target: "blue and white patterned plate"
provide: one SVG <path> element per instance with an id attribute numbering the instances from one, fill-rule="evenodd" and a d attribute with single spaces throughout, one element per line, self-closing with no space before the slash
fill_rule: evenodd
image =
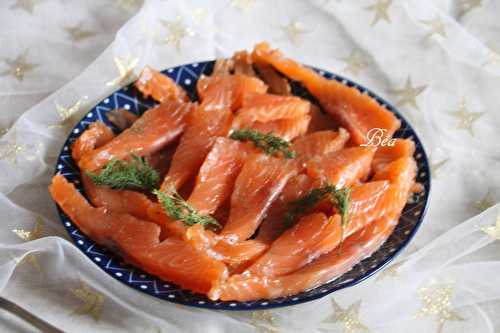
<path id="1" fill-rule="evenodd" d="M 413 129 L 394 107 L 364 87 L 338 75 L 321 70 L 317 72 L 329 79 L 333 79 L 366 93 L 387 109 L 395 114 L 402 124 L 395 137 L 412 139 L 416 144 L 415 158 L 419 169 L 417 179 L 424 187 L 424 191 L 414 196 L 405 207 L 398 225 L 393 233 L 383 246 L 371 256 L 363 260 L 350 271 L 338 278 L 317 288 L 291 296 L 274 299 L 245 302 L 211 301 L 206 296 L 182 289 L 176 285 L 153 276 L 123 262 L 121 258 L 95 243 L 81 232 L 58 207 L 59 214 L 63 224 L 79 249 L 104 271 L 116 279 L 146 294 L 180 304 L 213 309 L 234 310 L 250 310 L 280 307 L 306 302 L 319 298 L 340 289 L 355 285 L 372 275 L 390 262 L 411 240 L 424 218 L 430 189 L 430 173 L 428 161 L 421 142 Z M 75 139 L 86 129 L 89 124 L 98 120 L 116 130 L 105 115 L 112 109 L 122 108 L 139 115 L 154 105 L 154 101 L 144 99 L 132 84 L 118 90 L 100 102 L 87 113 L 72 130 L 63 147 L 57 160 L 56 171 L 61 173 L 83 193 L 79 170 L 71 156 L 70 148 Z M 196 98 L 195 88 L 197 80 L 201 74 L 209 74 L 213 67 L 214 61 L 190 64 L 168 69 L 163 72 L 187 90 L 191 98 Z M 307 92 L 297 84 L 294 84 L 294 94 L 310 98 Z"/>

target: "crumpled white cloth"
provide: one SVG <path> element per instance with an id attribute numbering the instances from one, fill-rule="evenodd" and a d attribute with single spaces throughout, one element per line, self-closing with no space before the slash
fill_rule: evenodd
<path id="1" fill-rule="evenodd" d="M 499 205 L 480 213 L 500 198 L 499 115 L 500 57 L 495 53 L 500 47 L 499 1 L 449 0 L 379 0 L 256 1 L 248 0 L 220 1 L 135 1 L 131 0 L 73 2 L 58 0 L 11 0 L 0 3 L 2 47 L 0 51 L 0 128 L 9 129 L 0 140 L 0 215 L 3 226 L 0 236 L 0 290 L 3 295 L 67 332 L 104 332 L 119 331 L 142 332 L 323 332 L 494 332 L 500 328 L 500 286 L 497 281 L 500 271 L 500 239 Z M 106 84 L 121 76 L 114 61 L 119 60 L 126 66 L 138 62 L 131 72 L 136 73 L 146 64 L 161 69 L 181 64 L 231 55 L 235 50 L 248 48 L 265 39 L 297 60 L 350 77 L 396 104 L 419 133 L 433 164 L 433 182 L 428 213 L 418 235 L 391 267 L 357 286 L 339 291 L 314 302 L 265 312 L 220 312 L 175 305 L 140 293 L 114 280 L 87 259 L 70 241 L 58 219 L 47 189 L 56 156 L 67 134 L 64 127 L 55 126 L 63 120 L 57 110 L 77 111 L 63 125 L 73 123 L 94 104 L 117 88 Z M 0 331 L 33 331 L 30 327 L 0 310 Z M 16 72 L 15 60 L 24 60 L 20 71 Z"/>

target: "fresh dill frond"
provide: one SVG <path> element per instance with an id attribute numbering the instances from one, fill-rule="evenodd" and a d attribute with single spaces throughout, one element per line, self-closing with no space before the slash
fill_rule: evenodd
<path id="1" fill-rule="evenodd" d="M 330 202 L 337 208 L 341 216 L 342 224 L 343 228 L 347 226 L 349 219 L 348 215 L 350 204 L 350 196 L 351 190 L 348 188 L 337 189 L 334 185 L 328 184 L 323 187 L 313 189 L 303 196 L 296 200 L 290 203 L 290 209 L 285 216 L 283 223 L 289 227 L 294 223 L 297 217 L 304 214 L 324 199 L 329 198 Z"/>
<path id="2" fill-rule="evenodd" d="M 196 209 L 187 203 L 176 191 L 172 189 L 168 193 L 158 190 L 154 190 L 153 192 L 157 197 L 165 212 L 170 218 L 184 222 L 186 225 L 191 226 L 195 224 L 200 224 L 205 227 L 209 226 L 213 226 L 217 228 L 221 227 L 217 220 L 208 215 L 202 215 L 198 213 Z"/>
<path id="3" fill-rule="evenodd" d="M 272 133 L 263 133 L 253 129 L 247 128 L 243 129 L 237 130 L 231 133 L 230 138 L 235 140 L 244 141 L 251 141 L 255 146 L 263 151 L 269 155 L 275 155 L 280 152 L 282 153 L 285 158 L 290 159 L 295 157 L 295 152 L 290 150 L 291 143 L 279 137 L 272 135 Z"/>
<path id="4" fill-rule="evenodd" d="M 332 198 L 336 207 L 337 207 L 341 216 L 341 222 L 343 227 L 345 228 L 349 221 L 349 209 L 351 198 L 351 188 L 345 187 L 337 190 L 332 193 Z"/>
<path id="5" fill-rule="evenodd" d="M 113 158 L 99 173 L 87 172 L 86 174 L 96 185 L 109 187 L 116 190 L 131 189 L 145 190 L 149 191 L 155 188 L 159 185 L 160 177 L 157 171 L 149 165 L 145 158 L 135 155 L 131 155 L 129 160 L 120 160 Z"/>

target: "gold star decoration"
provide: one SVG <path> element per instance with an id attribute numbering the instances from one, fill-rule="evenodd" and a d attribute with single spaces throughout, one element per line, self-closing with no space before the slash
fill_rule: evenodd
<path id="1" fill-rule="evenodd" d="M 497 214 L 495 225 L 489 226 L 483 226 L 481 227 L 481 231 L 482 231 L 496 240 L 500 240 L 500 214 Z"/>
<path id="2" fill-rule="evenodd" d="M 32 71 L 40 65 L 31 63 L 27 60 L 28 55 L 28 51 L 26 50 L 14 59 L 6 58 L 3 59 L 4 62 L 8 68 L 8 69 L 0 72 L 0 76 L 5 76 L 9 75 L 15 77 L 19 81 L 23 81 L 26 73 Z"/>
<path id="3" fill-rule="evenodd" d="M 349 72 L 354 75 L 358 75 L 360 71 L 367 67 L 368 63 L 368 62 L 361 52 L 358 52 L 360 51 L 354 49 L 350 54 L 348 57 L 342 59 L 346 64 L 346 66 L 344 70 Z"/>
<path id="4" fill-rule="evenodd" d="M 375 26 L 380 20 L 383 20 L 389 23 L 391 22 L 388 14 L 388 10 L 392 2 L 392 0 L 377 0 L 376 3 L 370 6 L 366 7 L 367 10 L 372 11 L 375 13 L 374 17 L 371 23 L 371 26 Z"/>
<path id="5" fill-rule="evenodd" d="M 35 222 L 35 224 L 32 230 L 18 229 L 13 229 L 12 232 L 16 234 L 19 238 L 27 242 L 28 241 L 32 241 L 37 239 L 40 238 L 43 232 L 43 227 L 44 223 L 43 219 L 39 216 L 38 216 Z"/>
<path id="6" fill-rule="evenodd" d="M 462 10 L 461 16 L 463 16 L 482 5 L 482 0 L 461 0 L 460 3 Z"/>
<path id="7" fill-rule="evenodd" d="M 341 323 L 343 326 L 343 331 L 346 333 L 365 332 L 369 331 L 368 327 L 361 322 L 359 314 L 360 309 L 361 305 L 361 300 L 359 300 L 350 305 L 345 309 L 340 306 L 334 299 L 331 299 L 332 304 L 334 311 L 329 317 L 322 321 L 324 323 Z"/>
<path id="8" fill-rule="evenodd" d="M 455 111 L 447 112 L 452 116 L 458 119 L 459 121 L 455 128 L 458 129 L 464 129 L 468 131 L 471 136 L 474 136 L 473 127 L 474 122 L 475 122 L 485 114 L 484 112 L 468 112 L 465 99 L 462 99 L 459 105 L 459 109 Z"/>
<path id="9" fill-rule="evenodd" d="M 75 310 L 75 314 L 86 315 L 90 315 L 94 320 L 98 321 L 101 315 L 102 305 L 104 301 L 104 296 L 99 292 L 90 288 L 87 284 L 81 283 L 81 287 L 72 289 L 71 291 L 76 297 L 80 299 L 83 303 L 80 307 Z"/>
<path id="10" fill-rule="evenodd" d="M 377 276 L 376 281 L 379 281 L 384 279 L 387 278 L 395 279 L 399 274 L 398 269 L 403 265 L 405 261 L 404 260 L 393 264 L 385 269 Z"/>
<path id="11" fill-rule="evenodd" d="M 7 143 L 0 147 L 0 160 L 6 160 L 11 163 L 15 165 L 17 165 L 17 158 L 19 154 L 27 150 L 28 146 L 29 145 L 23 144 L 17 144 L 17 142 L 15 139 L 12 141 Z"/>
<path id="12" fill-rule="evenodd" d="M 429 286 L 420 288 L 417 292 L 422 304 L 422 306 L 414 317 L 417 319 L 428 317 L 434 317 L 437 322 L 437 332 L 441 333 L 446 322 L 451 321 L 463 321 L 464 319 L 451 309 L 451 302 L 454 292 L 454 286 L 450 284 L 439 285 L 433 280 Z"/>
<path id="13" fill-rule="evenodd" d="M 204 22 L 208 14 L 207 10 L 203 8 L 195 8 L 192 14 L 194 20 L 198 23 Z"/>
<path id="14" fill-rule="evenodd" d="M 36 5 L 41 2 L 38 0 L 15 0 L 17 1 L 8 8 L 12 10 L 16 9 L 20 9 L 25 11 L 30 14 L 33 14 L 35 5 Z"/>
<path id="15" fill-rule="evenodd" d="M 403 106 L 407 104 L 413 107 L 417 110 L 420 110 L 417 101 L 417 97 L 428 87 L 425 85 L 413 87 L 412 81 L 410 76 L 408 76 L 404 88 L 395 90 L 391 90 L 390 93 L 397 95 L 395 96 L 400 96 L 400 100 L 395 104 L 398 106 Z"/>
<path id="16" fill-rule="evenodd" d="M 423 40 L 426 40 L 430 38 L 434 35 L 439 35 L 445 38 L 446 34 L 445 25 L 439 16 L 437 16 L 433 19 L 427 20 L 420 20 L 421 23 L 427 26 L 430 30 L 426 35 Z"/>
<path id="17" fill-rule="evenodd" d="M 16 266 L 21 266 L 26 263 L 28 263 L 38 271 L 41 272 L 43 271 L 41 266 L 35 253 L 29 253 L 20 258 L 15 258 Z"/>
<path id="18" fill-rule="evenodd" d="M 437 171 L 445 165 L 449 160 L 450 159 L 445 159 L 435 163 L 431 163 L 430 167 L 431 175 L 432 178 L 436 178 L 437 176 Z"/>
<path id="19" fill-rule="evenodd" d="M 129 55 L 125 58 L 117 57 L 114 58 L 114 62 L 119 74 L 118 77 L 106 83 L 107 86 L 121 86 L 131 81 L 136 77 L 134 71 L 136 67 L 139 62 L 139 58 L 134 58 Z"/>
<path id="20" fill-rule="evenodd" d="M 194 35 L 194 32 L 189 28 L 184 25 L 182 18 L 179 16 L 174 20 L 166 20 L 160 19 L 160 23 L 163 27 L 167 29 L 167 36 L 161 40 L 168 44 L 172 44 L 179 52 L 180 50 L 181 43 L 184 38 L 189 37 Z"/>
<path id="21" fill-rule="evenodd" d="M 128 11 L 133 12 L 138 10 L 143 4 L 143 0 L 116 0 L 117 5 L 122 8 Z"/>
<path id="22" fill-rule="evenodd" d="M 83 102 L 88 97 L 84 96 L 76 101 L 74 104 L 68 107 L 63 106 L 57 102 L 55 102 L 55 107 L 58 114 L 60 118 L 60 122 L 56 124 L 50 125 L 49 124 L 49 128 L 62 128 L 67 132 L 71 127 L 76 119 L 73 119 L 80 109 Z"/>
<path id="23" fill-rule="evenodd" d="M 495 203 L 492 197 L 492 192 L 489 188 L 487 192 L 482 199 L 477 201 L 474 203 L 474 207 L 479 211 L 481 212 L 493 206 Z"/>
<path id="24" fill-rule="evenodd" d="M 259 311 L 253 311 L 251 317 L 251 323 L 255 328 L 261 332 L 266 333 L 274 333 L 279 332 L 277 325 L 276 320 L 271 311 L 265 310 Z"/>
<path id="25" fill-rule="evenodd" d="M 80 27 L 80 25 L 75 25 L 77 26 L 70 27 L 70 26 L 62 28 L 68 33 L 68 34 L 72 41 L 77 42 L 92 37 L 96 35 L 96 32 L 88 30 L 86 30 Z"/>
<path id="26" fill-rule="evenodd" d="M 254 3 L 254 0 L 232 0 L 231 2 L 231 6 L 237 8 L 242 11 L 245 12 L 249 12 L 252 7 Z"/>
<path id="27" fill-rule="evenodd" d="M 284 26 L 282 26 L 282 29 L 286 37 L 293 45 L 298 46 L 300 45 L 301 41 L 302 34 L 306 33 L 305 32 L 301 23 L 296 20 L 292 19 L 288 24 Z"/>

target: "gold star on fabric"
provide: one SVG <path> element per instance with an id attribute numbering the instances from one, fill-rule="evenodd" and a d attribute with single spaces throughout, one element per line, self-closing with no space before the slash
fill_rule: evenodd
<path id="1" fill-rule="evenodd" d="M 160 19 L 160 24 L 166 28 L 168 32 L 166 37 L 162 40 L 168 44 L 172 44 L 180 52 L 181 41 L 186 37 L 190 37 L 195 33 L 191 29 L 185 26 L 181 17 L 179 16 L 174 20 L 170 20 L 172 21 Z"/>
<path id="2" fill-rule="evenodd" d="M 459 121 L 455 128 L 458 129 L 464 129 L 468 131 L 471 136 L 474 136 L 473 127 L 474 122 L 475 122 L 485 114 L 484 112 L 468 112 L 465 99 L 463 99 L 459 105 L 459 109 L 457 111 L 447 112 L 452 116 L 458 119 Z"/>
<path id="3" fill-rule="evenodd" d="M 431 163 L 430 167 L 431 175 L 432 178 L 436 178 L 437 176 L 437 171 L 445 165 L 449 160 L 450 159 L 445 159 L 435 163 Z"/>
<path id="4" fill-rule="evenodd" d="M 207 10 L 203 8 L 197 8 L 193 11 L 192 15 L 194 20 L 198 23 L 204 22 L 208 14 Z"/>
<path id="5" fill-rule="evenodd" d="M 122 8 L 128 11 L 133 12 L 138 10 L 143 4 L 143 0 L 116 0 L 117 5 Z"/>
<path id="6" fill-rule="evenodd" d="M 96 32 L 88 30 L 86 30 L 82 28 L 78 25 L 71 27 L 65 27 L 63 28 L 69 35 L 71 39 L 75 42 L 76 42 L 92 37 L 96 35 Z"/>
<path id="7" fill-rule="evenodd" d="M 11 163 L 15 165 L 17 165 L 17 158 L 19 154 L 27 150 L 28 146 L 29 145 L 23 144 L 17 144 L 17 140 L 13 140 L 13 141 L 3 145 L 0 149 L 0 160 L 6 160 Z"/>
<path id="8" fill-rule="evenodd" d="M 16 266 L 21 266 L 26 263 L 28 263 L 32 265 L 37 271 L 41 272 L 43 271 L 41 266 L 35 253 L 30 253 L 20 258 L 15 258 Z"/>
<path id="9" fill-rule="evenodd" d="M 334 299 L 331 299 L 334 311 L 330 316 L 323 321 L 323 323 L 341 323 L 343 326 L 343 331 L 346 333 L 365 332 L 369 331 L 368 327 L 361 322 L 359 314 L 360 309 L 361 305 L 361 300 L 359 300 L 350 305 L 349 305 L 347 309 L 342 308 Z"/>
<path id="10" fill-rule="evenodd" d="M 17 57 L 13 59 L 7 58 L 2 59 L 8 68 L 8 69 L 0 72 L 0 76 L 5 76 L 9 75 L 15 77 L 19 81 L 23 81 L 26 73 L 32 71 L 40 65 L 32 63 L 27 61 L 28 51 L 26 50 L 21 54 Z"/>
<path id="11" fill-rule="evenodd" d="M 398 269 L 403 265 L 405 261 L 401 261 L 392 265 L 385 269 L 377 276 L 376 281 L 379 281 L 384 279 L 387 278 L 395 279 L 399 274 Z"/>
<path id="12" fill-rule="evenodd" d="M 416 320 L 427 317 L 434 317 L 437 322 L 437 333 L 442 333 L 444 325 L 447 321 L 463 321 L 464 319 L 455 312 L 451 310 L 451 302 L 454 292 L 454 287 L 450 284 L 436 285 L 435 282 L 431 282 L 431 285 L 427 287 L 423 287 L 418 290 L 418 294 L 422 304 L 422 306 L 415 316 Z"/>
<path id="13" fill-rule="evenodd" d="M 78 112 L 83 102 L 88 97 L 84 96 L 76 101 L 74 104 L 68 107 L 63 106 L 56 102 L 55 103 L 56 110 L 61 120 L 58 124 L 49 125 L 49 128 L 61 128 L 68 132 L 72 125 L 75 120 L 74 117 Z"/>
<path id="14" fill-rule="evenodd" d="M 251 323 L 255 328 L 261 332 L 266 333 L 276 333 L 280 331 L 277 327 L 276 320 L 273 315 L 271 311 L 265 310 L 259 311 L 253 311 L 251 318 Z"/>
<path id="15" fill-rule="evenodd" d="M 481 231 L 482 231 L 496 240 L 500 240 L 500 214 L 497 214 L 495 226 L 483 226 L 481 227 Z"/>
<path id="16" fill-rule="evenodd" d="M 37 217 L 35 224 L 32 230 L 18 229 L 13 229 L 12 232 L 16 234 L 19 238 L 25 241 L 32 241 L 37 239 L 40 238 L 43 232 L 43 228 L 44 222 L 42 218 L 41 217 Z"/>
<path id="17" fill-rule="evenodd" d="M 430 30 L 424 38 L 424 40 L 426 40 L 430 38 L 434 35 L 439 35 L 443 37 L 444 39 L 446 36 L 445 25 L 439 16 L 437 16 L 433 19 L 429 20 L 420 20 L 420 22 L 427 26 Z"/>
<path id="18" fill-rule="evenodd" d="M 349 72 L 354 75 L 358 75 L 363 69 L 367 67 L 368 63 L 368 62 L 362 54 L 357 50 L 353 50 L 348 57 L 342 59 L 346 64 L 346 66 L 344 70 Z"/>
<path id="19" fill-rule="evenodd" d="M 482 0 L 461 0 L 460 4 L 461 4 L 462 7 L 462 11 L 461 16 L 462 16 L 468 13 L 476 8 L 480 7 L 482 4 Z"/>
<path id="20" fill-rule="evenodd" d="M 8 8 L 12 10 L 17 9 L 21 9 L 25 11 L 30 14 L 33 14 L 35 5 L 39 3 L 41 1 L 37 0 L 15 0 L 17 1 Z"/>
<path id="21" fill-rule="evenodd" d="M 482 199 L 477 201 L 474 203 L 474 207 L 479 211 L 481 212 L 493 206 L 495 203 L 492 197 L 491 189 L 488 189 L 487 193 L 485 195 Z"/>
<path id="22" fill-rule="evenodd" d="M 371 26 L 375 26 L 380 20 L 383 20 L 389 23 L 391 22 L 388 14 L 388 10 L 392 2 L 392 0 L 377 0 L 376 3 L 370 6 L 366 7 L 367 10 L 372 11 L 373 11 L 375 15 L 371 23 Z"/>
<path id="23" fill-rule="evenodd" d="M 420 111 L 416 98 L 428 87 L 425 85 L 413 87 L 412 81 L 410 76 L 408 76 L 404 88 L 395 90 L 391 90 L 390 93 L 400 96 L 400 100 L 395 104 L 398 106 L 403 106 L 407 104 Z"/>
<path id="24" fill-rule="evenodd" d="M 301 23 L 296 20 L 291 20 L 287 25 L 283 26 L 282 27 L 282 31 L 283 30 L 287 38 L 290 42 L 296 46 L 299 46 L 301 41 L 302 34 L 306 33 L 305 32 Z"/>
<path id="25" fill-rule="evenodd" d="M 139 61 L 139 58 L 132 58 L 130 55 L 125 58 L 117 57 L 114 58 L 115 65 L 118 71 L 119 75 L 118 77 L 108 82 L 107 81 L 107 86 L 121 86 L 127 83 L 135 78 L 135 74 L 134 71 Z"/>
<path id="26" fill-rule="evenodd" d="M 232 0 L 231 2 L 231 6 L 235 7 L 244 12 L 249 12 L 252 7 L 254 3 L 254 0 Z"/>
<path id="27" fill-rule="evenodd" d="M 101 315 L 101 311 L 104 300 L 104 296 L 99 292 L 90 288 L 87 284 L 82 283 L 80 288 L 76 288 L 71 290 L 72 293 L 84 303 L 81 306 L 75 310 L 76 314 L 86 315 L 90 315 L 94 320 L 98 321 Z"/>

